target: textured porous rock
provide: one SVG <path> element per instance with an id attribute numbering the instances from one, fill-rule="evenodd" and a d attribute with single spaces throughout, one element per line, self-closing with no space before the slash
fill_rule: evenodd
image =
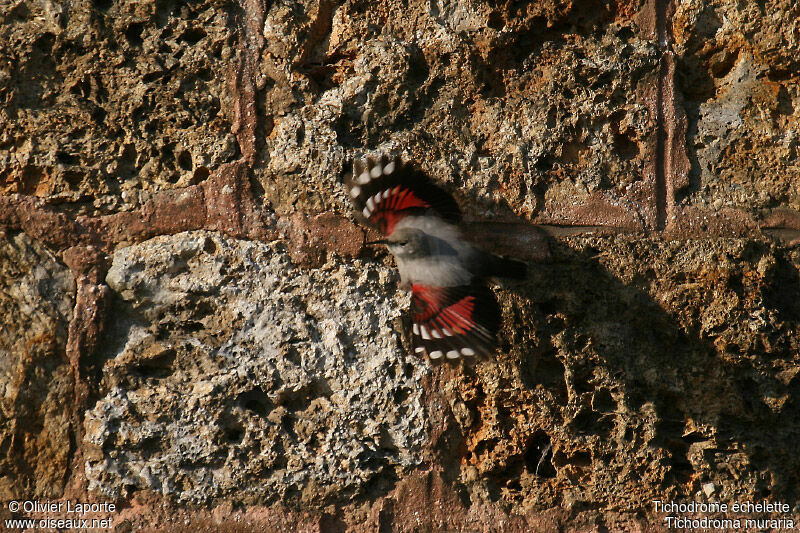
<path id="1" fill-rule="evenodd" d="M 691 0 L 678 3 L 672 24 L 681 65 L 679 77 L 692 124 L 689 135 L 693 166 L 692 184 L 688 192 L 694 201 L 718 207 L 732 206 L 760 209 L 781 205 L 800 210 L 800 158 L 798 154 L 798 114 L 796 110 L 800 100 L 800 64 L 797 53 L 800 48 L 800 6 L 792 0 L 779 0 L 761 3 L 713 2 Z"/>
<path id="2" fill-rule="evenodd" d="M 501 356 L 496 364 L 482 365 L 447 382 L 444 395 L 464 440 L 465 452 L 459 463 L 460 480 L 479 501 L 497 501 L 517 509 L 546 509 L 562 505 L 579 517 L 582 509 L 597 509 L 612 499 L 618 511 L 634 511 L 653 499 L 693 500 L 708 481 L 715 484 L 720 501 L 749 501 L 763 494 L 780 494 L 790 502 L 797 497 L 795 426 L 781 421 L 797 418 L 796 359 L 800 344 L 800 253 L 783 251 L 767 243 L 733 239 L 674 242 L 627 237 L 575 237 L 554 248 L 554 265 L 538 265 L 526 287 L 516 287 L 504 308 L 508 356 Z M 608 523 L 616 520 L 612 512 L 602 517 Z"/>
<path id="3" fill-rule="evenodd" d="M 214 527 L 327 530 L 636 530 L 663 523 L 648 501 L 798 501 L 800 304 L 799 5 L 791 0 L 538 0 L 280 1 L 9 0 L 0 10 L 0 274 L 3 333 L 0 343 L 0 498 L 71 497 L 120 500 L 122 528 L 183 524 L 188 531 Z M 370 235 L 356 224 L 340 180 L 352 157 L 389 150 L 414 160 L 463 203 L 470 236 L 532 262 L 530 279 L 495 289 L 505 317 L 497 359 L 465 368 L 430 368 L 403 348 L 399 319 L 407 306 L 384 252 L 363 247 Z"/>
<path id="4" fill-rule="evenodd" d="M 223 0 L 204 3 L 111 1 L 48 2 L 10 1 L 0 14 L 0 100 L 0 165 L 4 169 L 0 191 L 6 194 L 18 192 L 76 204 L 77 211 L 92 213 L 124 209 L 139 205 L 151 190 L 182 187 L 209 174 L 207 169 L 238 157 L 238 147 L 223 109 L 231 96 L 225 92 L 225 76 L 234 53 L 231 24 L 233 5 Z"/>
<path id="5" fill-rule="evenodd" d="M 638 224 L 641 216 L 653 223 L 646 199 L 654 193 L 645 171 L 650 156 L 644 148 L 655 144 L 655 120 L 645 98 L 630 97 L 650 92 L 658 62 L 657 46 L 650 41 L 635 38 L 626 19 L 614 20 L 611 6 L 603 2 L 558 2 L 516 6 L 474 2 L 413 2 L 406 6 L 389 3 L 362 10 L 349 2 L 333 10 L 323 8 L 326 2 L 309 1 L 274 7 L 265 15 L 265 74 L 272 80 L 265 92 L 273 123 L 262 155 L 267 164 L 256 172 L 268 200 L 278 212 L 299 207 L 313 212 L 322 208 L 349 209 L 344 197 L 330 197 L 349 150 L 398 148 L 416 159 L 441 182 L 470 192 L 470 210 L 510 212 L 548 222 L 564 222 L 566 218 L 583 215 L 582 204 L 613 211 L 620 227 Z M 297 40 L 311 21 L 325 16 L 329 35 L 312 43 Z M 299 181 L 293 177 L 298 173 L 308 177 Z"/>
<path id="6" fill-rule="evenodd" d="M 23 496 L 49 498 L 60 496 L 68 473 L 72 444 L 70 440 L 73 393 L 73 376 L 65 353 L 68 325 L 73 312 L 75 285 L 71 272 L 46 249 L 22 233 L 12 233 L 0 230 L 0 451 L 0 499 L 9 500 Z"/>
<path id="7" fill-rule="evenodd" d="M 388 484 L 406 468 L 418 464 L 426 433 L 419 380 L 428 365 L 404 355 L 394 324 L 403 303 L 393 301 L 394 277 L 384 266 L 330 262 L 313 271 L 295 267 L 283 245 L 236 241 L 203 231 L 158 238 L 116 252 L 106 280 L 116 295 L 105 341 L 102 397 L 86 415 L 86 471 L 90 489 L 114 498 L 129 496 L 133 490 L 147 489 L 187 501 L 200 502 L 222 497 L 238 501 L 301 501 L 312 506 L 346 498 Z"/>

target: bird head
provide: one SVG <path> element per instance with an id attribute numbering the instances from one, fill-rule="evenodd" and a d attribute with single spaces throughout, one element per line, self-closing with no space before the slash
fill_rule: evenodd
<path id="1" fill-rule="evenodd" d="M 403 258 L 412 258 L 430 255 L 430 244 L 428 236 L 421 230 L 414 228 L 399 228 L 385 239 L 380 241 L 376 241 L 366 244 L 386 244 L 391 253 L 396 257 Z"/>

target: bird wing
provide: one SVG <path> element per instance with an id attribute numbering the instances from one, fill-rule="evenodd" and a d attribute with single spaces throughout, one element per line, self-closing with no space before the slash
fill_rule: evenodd
<path id="1" fill-rule="evenodd" d="M 492 291 L 485 286 L 473 285 L 450 287 L 435 287 L 412 284 L 411 316 L 412 320 L 412 340 L 415 353 L 424 353 L 434 362 L 440 362 L 445 359 L 457 360 L 463 357 L 486 356 L 490 355 L 496 344 L 496 336 L 500 322 L 500 310 Z"/>
<path id="2" fill-rule="evenodd" d="M 431 179 L 424 173 L 397 158 L 390 158 L 384 155 L 377 159 L 371 158 L 354 161 L 353 172 L 345 176 L 345 185 L 356 209 L 357 216 L 386 235 L 391 235 L 397 223 L 406 216 L 425 213 L 432 210 L 447 221 L 456 222 L 460 219 L 460 211 L 456 202 L 448 193 L 432 183 Z"/>

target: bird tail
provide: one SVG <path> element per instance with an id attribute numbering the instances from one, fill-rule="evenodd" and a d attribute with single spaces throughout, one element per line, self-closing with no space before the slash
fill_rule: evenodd
<path id="1" fill-rule="evenodd" d="M 491 277 L 498 277 L 516 279 L 525 279 L 527 272 L 527 264 L 523 262 L 494 255 L 489 255 L 488 274 Z"/>

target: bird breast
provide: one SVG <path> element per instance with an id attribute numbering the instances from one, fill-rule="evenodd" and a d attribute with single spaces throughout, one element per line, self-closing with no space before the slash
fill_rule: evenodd
<path id="1" fill-rule="evenodd" d="M 428 216 L 407 217 L 398 223 L 396 230 L 405 227 L 414 228 L 425 235 L 429 244 L 426 253 L 411 256 L 395 255 L 396 260 L 403 285 L 418 284 L 437 287 L 469 285 L 474 277 L 469 266 L 477 256 L 477 250 L 469 243 L 463 240 L 457 227 L 436 217 Z"/>

